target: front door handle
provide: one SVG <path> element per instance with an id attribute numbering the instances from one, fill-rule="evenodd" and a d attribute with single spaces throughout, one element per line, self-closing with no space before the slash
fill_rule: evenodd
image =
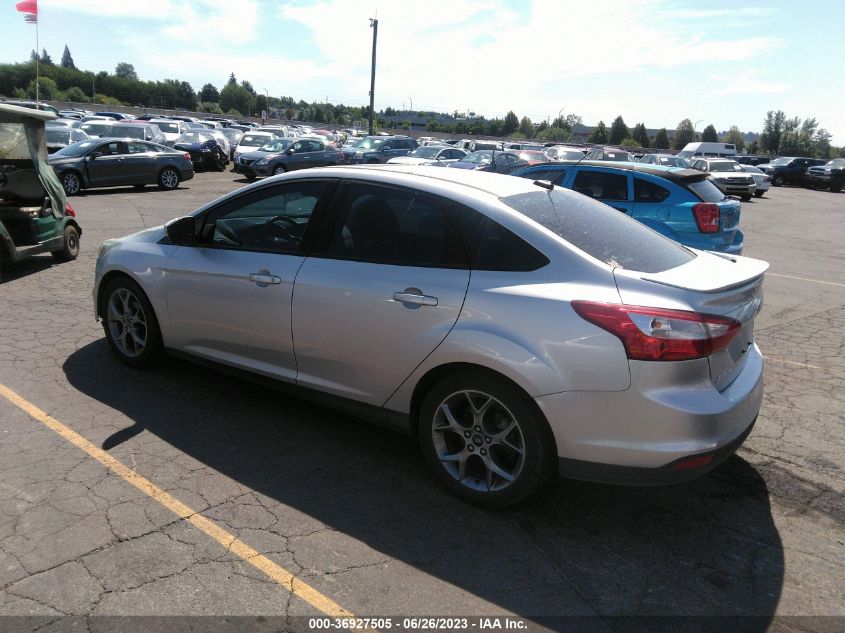
<path id="1" fill-rule="evenodd" d="M 260 285 L 275 284 L 281 284 L 281 278 L 277 276 L 266 274 L 255 273 L 249 275 L 249 280 L 255 283 Z"/>
<path id="2" fill-rule="evenodd" d="M 420 290 L 413 288 L 409 288 L 402 292 L 396 292 L 392 295 L 394 300 L 405 304 L 409 304 L 429 306 L 438 306 L 438 298 L 433 296 L 423 295 Z"/>

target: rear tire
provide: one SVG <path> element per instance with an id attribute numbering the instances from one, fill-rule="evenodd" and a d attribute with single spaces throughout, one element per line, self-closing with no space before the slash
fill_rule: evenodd
<path id="1" fill-rule="evenodd" d="M 68 171 L 63 174 L 61 178 L 61 183 L 65 192 L 68 196 L 75 195 L 81 191 L 82 187 L 81 179 L 77 173 L 73 171 Z"/>
<path id="2" fill-rule="evenodd" d="M 64 238 L 62 250 L 51 251 L 51 254 L 56 261 L 65 262 L 73 260 L 77 258 L 79 251 L 79 234 L 77 230 L 74 226 L 69 225 L 65 227 L 63 236 Z"/>
<path id="3" fill-rule="evenodd" d="M 829 191 L 834 193 L 838 193 L 842 191 L 843 185 L 843 181 L 841 180 L 836 182 L 832 182 L 829 187 Z"/>
<path id="4" fill-rule="evenodd" d="M 167 167 L 160 172 L 158 179 L 158 187 L 163 190 L 172 190 L 178 187 L 180 180 L 179 175 L 174 169 Z"/>
<path id="5" fill-rule="evenodd" d="M 536 492 L 550 480 L 555 471 L 556 456 L 552 434 L 544 418 L 527 396 L 503 378 L 483 373 L 466 373 L 447 377 L 436 384 L 425 397 L 420 408 L 418 431 L 420 445 L 425 458 L 435 477 L 451 492 L 469 503 L 488 508 L 501 508 L 521 502 Z"/>
<path id="6" fill-rule="evenodd" d="M 164 354 L 163 342 L 158 322 L 153 308 L 144 292 L 137 283 L 125 276 L 118 276 L 108 283 L 102 294 L 103 302 L 100 312 L 105 335 L 109 346 L 121 362 L 128 366 L 135 368 L 148 367 L 160 362 Z"/>
<path id="7" fill-rule="evenodd" d="M 764 193 L 763 191 L 757 191 L 759 192 L 755 192 L 754 196 L 758 198 L 762 197 Z"/>
<path id="8" fill-rule="evenodd" d="M 752 196 L 751 194 L 746 194 L 741 196 L 742 201 L 743 201 L 747 202 L 751 200 Z"/>

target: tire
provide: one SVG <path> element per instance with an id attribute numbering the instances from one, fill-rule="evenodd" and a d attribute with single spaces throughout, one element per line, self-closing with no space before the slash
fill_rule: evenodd
<path id="1" fill-rule="evenodd" d="M 286 173 L 287 169 L 283 166 L 279 165 L 275 167 L 273 171 L 273 175 L 280 175 Z"/>
<path id="2" fill-rule="evenodd" d="M 164 356 L 163 342 L 158 322 L 152 306 L 140 286 L 126 276 L 119 276 L 111 280 L 102 292 L 102 304 L 101 309 L 102 323 L 107 341 L 111 349 L 122 363 L 133 368 L 149 367 L 159 362 Z"/>
<path id="3" fill-rule="evenodd" d="M 830 192 L 837 193 L 841 192 L 843 187 L 843 180 L 838 180 L 840 181 L 831 182 L 829 189 Z"/>
<path id="4" fill-rule="evenodd" d="M 751 200 L 752 196 L 751 194 L 745 194 L 741 196 L 742 201 L 743 201 L 747 202 Z"/>
<path id="5" fill-rule="evenodd" d="M 248 175 L 244 177 L 248 180 L 247 181 L 251 182 L 255 181 L 257 177 L 253 175 Z"/>
<path id="6" fill-rule="evenodd" d="M 500 508 L 519 503 L 538 491 L 553 476 L 556 460 L 552 435 L 545 420 L 528 397 L 503 378 L 482 373 L 467 373 L 447 377 L 436 384 L 426 395 L 420 408 L 418 430 L 420 445 L 425 458 L 435 477 L 451 492 L 469 503 L 488 508 Z M 447 418 L 447 408 L 452 414 Z"/>
<path id="7" fill-rule="evenodd" d="M 782 186 L 785 184 L 784 177 L 780 174 L 776 174 L 772 179 L 771 184 L 774 186 Z"/>
<path id="8" fill-rule="evenodd" d="M 764 192 L 762 191 L 756 191 L 754 195 L 755 197 L 760 198 L 763 196 Z"/>
<path id="9" fill-rule="evenodd" d="M 78 194 L 82 190 L 82 185 L 80 177 L 78 173 L 73 171 L 66 171 L 61 177 L 61 183 L 66 194 L 69 196 Z"/>
<path id="10" fill-rule="evenodd" d="M 61 262 L 71 261 L 77 258 L 79 251 L 79 234 L 76 228 L 71 225 L 67 225 L 64 230 L 63 237 L 64 237 L 62 249 L 50 252 L 54 259 Z"/>
<path id="11" fill-rule="evenodd" d="M 180 180 L 178 172 L 172 168 L 166 166 L 160 173 L 158 179 L 158 187 L 163 190 L 172 190 L 178 187 Z"/>

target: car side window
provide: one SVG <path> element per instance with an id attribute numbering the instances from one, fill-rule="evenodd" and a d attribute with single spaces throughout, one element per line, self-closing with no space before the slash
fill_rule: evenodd
<path id="1" fill-rule="evenodd" d="M 215 246 L 243 250 L 253 250 L 286 253 L 295 253 L 299 251 L 302 238 L 327 183 L 320 181 L 304 181 L 267 187 L 236 198 L 210 211 L 204 219 L 199 242 Z"/>
<path id="2" fill-rule="evenodd" d="M 328 257 L 384 264 L 451 268 L 465 266 L 465 255 L 451 209 L 453 203 L 437 197 L 406 189 L 398 189 L 366 184 L 350 184 L 341 206 L 326 251 Z"/>
<path id="3" fill-rule="evenodd" d="M 555 184 L 560 184 L 567 170 L 548 168 L 537 168 L 539 169 L 528 170 L 520 174 L 521 177 L 533 180 L 544 180 L 549 181 Z"/>
<path id="4" fill-rule="evenodd" d="M 462 213 L 461 233 L 465 243 L 472 270 L 511 271 L 532 271 L 549 264 L 548 258 L 524 240 L 505 227 L 490 218 L 472 210 L 463 208 Z"/>
<path id="5" fill-rule="evenodd" d="M 381 151 L 386 151 L 393 150 L 394 148 L 392 144 L 388 142 L 384 143 L 381 149 L 383 150 Z"/>
<path id="6" fill-rule="evenodd" d="M 121 151 L 121 142 L 109 142 L 99 146 L 96 151 L 100 152 L 103 156 L 119 155 L 126 152 Z"/>
<path id="7" fill-rule="evenodd" d="M 573 190 L 596 199 L 620 201 L 628 199 L 627 188 L 627 176 L 619 174 L 586 170 L 580 170 L 576 175 L 573 185 Z"/>
<path id="8" fill-rule="evenodd" d="M 145 153 L 151 151 L 151 147 L 145 144 L 137 142 L 129 142 L 127 145 L 129 154 L 136 154 Z"/>
<path id="9" fill-rule="evenodd" d="M 636 202 L 649 203 L 660 203 L 667 199 L 670 195 L 670 191 L 659 185 L 650 181 L 635 177 L 634 180 L 634 194 Z"/>

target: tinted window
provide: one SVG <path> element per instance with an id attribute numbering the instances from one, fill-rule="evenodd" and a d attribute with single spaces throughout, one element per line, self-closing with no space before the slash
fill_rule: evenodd
<path id="1" fill-rule="evenodd" d="M 134 154 L 143 153 L 153 151 L 152 147 L 146 144 L 138 142 L 127 142 L 128 150 L 128 154 Z"/>
<path id="2" fill-rule="evenodd" d="M 472 268 L 476 270 L 521 271 L 532 271 L 547 265 L 550 260 L 514 233 L 487 217 L 468 209 L 463 209 L 463 220 L 461 230 Z"/>
<path id="3" fill-rule="evenodd" d="M 453 205 L 448 201 L 409 190 L 353 183 L 349 188 L 334 226 L 326 254 L 331 257 L 378 263 L 401 265 L 453 267 L 463 265 L 465 257 L 458 231 L 454 230 L 454 212 L 449 210 Z"/>
<path id="4" fill-rule="evenodd" d="M 502 202 L 525 215 L 591 256 L 609 264 L 643 272 L 658 272 L 674 268 L 693 259 L 695 255 L 679 244 L 661 235 L 627 216 L 599 202 L 574 196 L 567 191 L 554 190 L 541 192 L 533 192 L 502 198 Z"/>
<path id="5" fill-rule="evenodd" d="M 573 186 L 573 190 L 593 198 L 608 200 L 627 200 L 627 176 L 605 172 L 582 170 L 577 173 Z"/>
<path id="6" fill-rule="evenodd" d="M 669 197 L 670 191 L 659 185 L 650 181 L 634 177 L 634 193 L 636 202 L 651 203 L 657 203 L 662 202 Z"/>
<path id="7" fill-rule="evenodd" d="M 566 172 L 566 170 L 550 168 L 539 168 L 522 171 L 515 175 L 532 180 L 545 180 L 550 181 L 555 184 L 559 184 Z"/>
<path id="8" fill-rule="evenodd" d="M 693 181 L 686 181 L 685 184 L 691 190 L 704 202 L 720 202 L 724 200 L 725 196 L 724 192 L 708 179 Z"/>
<path id="9" fill-rule="evenodd" d="M 311 181 L 278 185 L 261 189 L 228 202 L 213 210 L 206 216 L 201 234 L 204 242 L 219 246 L 249 250 L 273 251 L 288 253 L 297 252 L 307 225 L 325 186 L 323 182 Z"/>

